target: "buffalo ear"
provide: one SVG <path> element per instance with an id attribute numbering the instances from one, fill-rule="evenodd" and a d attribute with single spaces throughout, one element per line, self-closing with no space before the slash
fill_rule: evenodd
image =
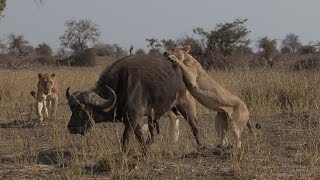
<path id="1" fill-rule="evenodd" d="M 52 73 L 51 76 L 53 79 L 55 77 L 55 73 Z"/>
<path id="2" fill-rule="evenodd" d="M 38 75 L 39 79 L 45 76 L 41 73 L 38 73 Z"/>
<path id="3" fill-rule="evenodd" d="M 163 54 L 166 58 L 167 56 L 168 58 L 169 54 L 168 52 L 164 52 Z"/>
<path id="4" fill-rule="evenodd" d="M 191 51 L 191 46 L 189 45 L 185 45 L 187 46 L 184 46 L 180 49 L 186 52 L 187 53 L 189 53 L 190 49 Z"/>

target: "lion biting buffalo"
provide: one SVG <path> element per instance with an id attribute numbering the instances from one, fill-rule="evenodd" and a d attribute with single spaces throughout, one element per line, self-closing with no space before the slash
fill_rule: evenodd
<path id="1" fill-rule="evenodd" d="M 196 139 L 198 145 L 200 145 L 195 109 L 195 103 L 190 99 L 183 79 L 183 75 L 180 67 L 170 61 L 165 56 L 147 55 L 134 55 L 128 56 L 117 61 L 105 70 L 97 81 L 96 86 L 89 91 L 77 91 L 70 94 L 68 88 L 66 95 L 68 99 L 68 103 L 72 112 L 68 126 L 69 132 L 73 134 L 80 134 L 84 135 L 94 123 L 107 122 L 122 122 L 125 126 L 122 138 L 122 150 L 126 151 L 130 137 L 133 133 L 146 151 L 146 142 L 142 134 L 141 124 L 144 116 L 154 117 L 149 121 L 157 120 L 165 113 L 176 107 L 188 122 Z M 149 129 L 151 134 L 153 134 L 153 123 L 149 123 Z"/>

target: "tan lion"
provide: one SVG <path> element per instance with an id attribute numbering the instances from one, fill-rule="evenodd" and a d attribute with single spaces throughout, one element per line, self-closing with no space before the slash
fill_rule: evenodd
<path id="1" fill-rule="evenodd" d="M 31 91 L 31 94 L 37 101 L 36 105 L 37 109 L 37 116 L 39 121 L 42 122 L 43 118 L 42 111 L 44 111 L 45 117 L 50 117 L 50 119 L 55 119 L 56 117 L 57 108 L 58 102 L 58 86 L 57 81 L 55 77 L 55 73 L 50 74 L 46 73 L 45 74 L 39 73 L 38 75 L 39 79 L 38 84 L 38 90 L 36 94 L 34 91 Z"/>
<path id="2" fill-rule="evenodd" d="M 169 53 L 165 54 L 169 57 L 169 59 L 177 63 L 182 68 L 184 75 L 184 80 L 186 84 L 188 90 L 201 104 L 210 109 L 218 112 L 216 118 L 216 130 L 221 139 L 221 146 L 226 146 L 228 143 L 226 134 L 230 125 L 236 137 L 237 143 L 237 147 L 241 148 L 241 133 L 245 126 L 247 125 L 251 132 L 255 135 L 252 127 L 249 121 L 249 112 L 245 103 L 237 96 L 233 94 L 226 89 L 220 85 L 208 75 L 199 62 L 189 54 L 191 47 L 189 46 L 179 47 L 173 48 Z"/>

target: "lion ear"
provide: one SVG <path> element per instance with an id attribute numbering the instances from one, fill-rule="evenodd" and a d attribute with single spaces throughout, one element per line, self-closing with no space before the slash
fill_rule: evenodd
<path id="1" fill-rule="evenodd" d="M 51 76 L 53 79 L 55 77 L 55 73 L 52 73 Z"/>
<path id="2" fill-rule="evenodd" d="M 42 73 L 38 73 L 38 75 L 39 79 L 43 77 L 44 75 Z"/>
<path id="3" fill-rule="evenodd" d="M 187 45 L 181 48 L 181 49 L 187 53 L 189 53 L 190 49 L 191 51 L 191 46 L 189 45 Z"/>

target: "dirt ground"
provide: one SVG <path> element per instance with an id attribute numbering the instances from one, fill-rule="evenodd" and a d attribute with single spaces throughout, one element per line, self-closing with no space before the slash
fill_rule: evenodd
<path id="1" fill-rule="evenodd" d="M 141 155 L 127 157 L 128 174 L 139 168 L 141 161 L 150 161 L 147 165 L 149 169 L 144 177 L 148 179 L 316 179 L 320 179 L 319 142 L 319 136 L 320 118 L 310 117 L 304 114 L 298 115 L 282 114 L 256 119 L 259 124 L 260 128 L 257 132 L 257 142 L 252 141 L 252 136 L 246 128 L 243 138 L 243 147 L 241 152 L 231 149 L 223 149 L 216 147 L 217 139 L 211 140 L 214 135 L 213 120 L 214 113 L 200 115 L 199 122 L 206 147 L 197 150 L 194 143 L 188 143 L 192 148 L 185 153 L 172 153 L 164 150 L 159 161 L 157 157 L 148 158 Z M 62 149 L 57 149 L 55 145 L 56 137 L 68 137 L 66 127 L 68 116 L 54 122 L 46 121 L 40 125 L 34 119 L 30 120 L 25 118 L 10 120 L 6 122 L 0 122 L 0 179 L 68 179 L 65 175 L 66 164 L 61 163 L 60 155 L 69 160 L 73 157 L 75 152 L 68 149 L 68 144 Z M 110 170 L 105 166 L 101 166 L 101 162 L 93 162 L 82 161 L 80 179 L 114 179 Z M 182 139 L 192 139 L 191 131 L 185 122 L 182 122 Z M 106 132 L 113 128 L 112 122 L 108 124 L 98 124 L 95 128 Z M 130 176 L 130 179 L 141 179 L 139 177 Z M 115 157 L 120 152 L 114 152 Z M 77 176 L 70 176 L 77 180 Z M 166 121 L 165 117 L 160 123 Z"/>

